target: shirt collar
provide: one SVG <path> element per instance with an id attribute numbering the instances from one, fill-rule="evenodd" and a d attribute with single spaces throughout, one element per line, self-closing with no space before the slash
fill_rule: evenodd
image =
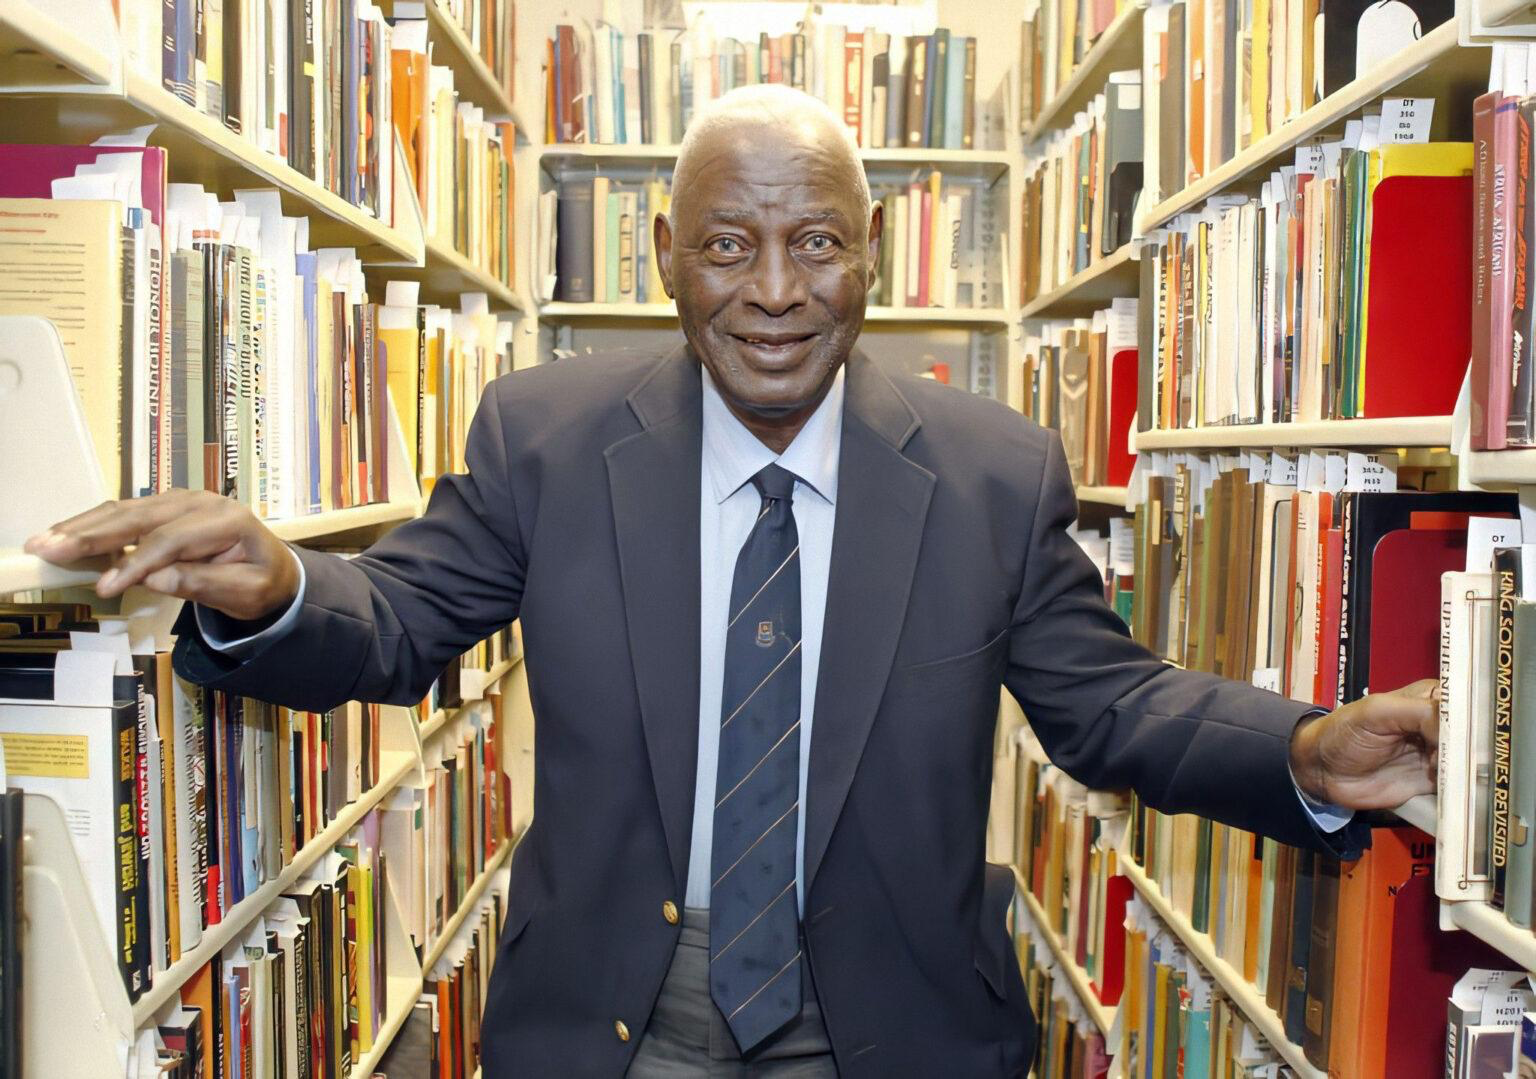
<path id="1" fill-rule="evenodd" d="M 794 474 L 800 484 L 835 506 L 845 391 L 845 367 L 840 367 L 826 396 L 783 454 L 776 455 L 740 422 L 722 399 L 707 368 L 700 364 L 703 387 L 703 418 L 702 439 L 705 471 L 717 504 L 725 501 L 767 465 L 775 463 Z"/>

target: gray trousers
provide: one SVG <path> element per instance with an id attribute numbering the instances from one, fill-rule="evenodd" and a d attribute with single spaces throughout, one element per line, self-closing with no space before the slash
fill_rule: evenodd
<path id="1" fill-rule="evenodd" d="M 709 911 L 689 908 L 683 911 L 681 937 L 654 1010 L 627 1075 L 629 1079 L 836 1079 L 837 1073 L 821 1013 L 811 981 L 808 964 L 804 965 L 802 1013 L 755 1051 L 750 1061 L 743 1060 L 726 1022 L 711 998 L 709 982 Z"/>

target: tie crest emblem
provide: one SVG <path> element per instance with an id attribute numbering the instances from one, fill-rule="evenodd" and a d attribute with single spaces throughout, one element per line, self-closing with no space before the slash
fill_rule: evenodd
<path id="1" fill-rule="evenodd" d="M 756 643 L 759 647 L 770 647 L 774 641 L 774 626 L 771 620 L 759 621 L 757 628 Z"/>

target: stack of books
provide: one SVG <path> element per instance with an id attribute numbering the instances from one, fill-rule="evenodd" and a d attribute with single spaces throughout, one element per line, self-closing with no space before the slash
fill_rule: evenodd
<path id="1" fill-rule="evenodd" d="M 867 148 L 910 147 L 968 149 L 977 146 L 976 100 L 977 40 L 938 27 L 928 34 L 884 33 L 877 13 L 867 26 L 846 26 L 817 17 L 804 19 L 788 32 L 737 37 L 730 12 L 713 19 L 702 15 L 690 29 L 645 25 L 636 4 L 620 4 L 621 13 L 593 24 L 583 20 L 559 25 L 546 47 L 545 142 L 662 145 L 679 143 L 694 114 L 708 102 L 740 86 L 767 83 L 788 85 L 815 95 L 842 117 L 859 146 Z"/>
<path id="2" fill-rule="evenodd" d="M 1385 141 L 1386 119 L 1378 116 L 1348 123 L 1342 140 L 1311 145 L 1271 175 L 1257 196 L 1221 195 L 1145 237 L 1142 253 L 1143 430 L 1223 424 L 1449 414 L 1455 403 L 1470 349 L 1472 266 L 1472 146 L 1465 143 L 1397 143 Z M 1445 226 L 1427 231 L 1420 227 L 1427 214 Z"/>
<path id="3" fill-rule="evenodd" d="M 1126 297 L 1084 320 L 1042 322 L 1023 338 L 1020 411 L 1042 425 L 1058 430 L 1075 485 L 1126 486 L 1136 461 L 1129 445 L 1137 406 L 1138 354 L 1137 350 L 1138 300 Z"/>
<path id="4" fill-rule="evenodd" d="M 1054 290 L 1131 240 L 1133 211 L 1142 185 L 1142 141 L 1141 74 L 1137 69 L 1112 73 L 1105 88 L 1068 126 L 1055 132 L 1045 144 L 1030 150 L 1031 163 L 1024 174 L 1020 216 L 1022 240 L 1021 295 L 1025 301 Z"/>

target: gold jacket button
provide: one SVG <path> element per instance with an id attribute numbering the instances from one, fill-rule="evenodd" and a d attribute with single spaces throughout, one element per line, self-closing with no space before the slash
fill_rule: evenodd
<path id="1" fill-rule="evenodd" d="M 663 917 L 668 924 L 674 925 L 678 924 L 680 917 L 678 908 L 674 901 L 668 900 L 663 903 L 662 908 Z"/>
<path id="2" fill-rule="evenodd" d="M 626 1024 L 621 1020 L 615 1020 L 614 1025 L 615 1033 L 621 1042 L 628 1042 L 630 1039 L 630 1033 Z"/>

